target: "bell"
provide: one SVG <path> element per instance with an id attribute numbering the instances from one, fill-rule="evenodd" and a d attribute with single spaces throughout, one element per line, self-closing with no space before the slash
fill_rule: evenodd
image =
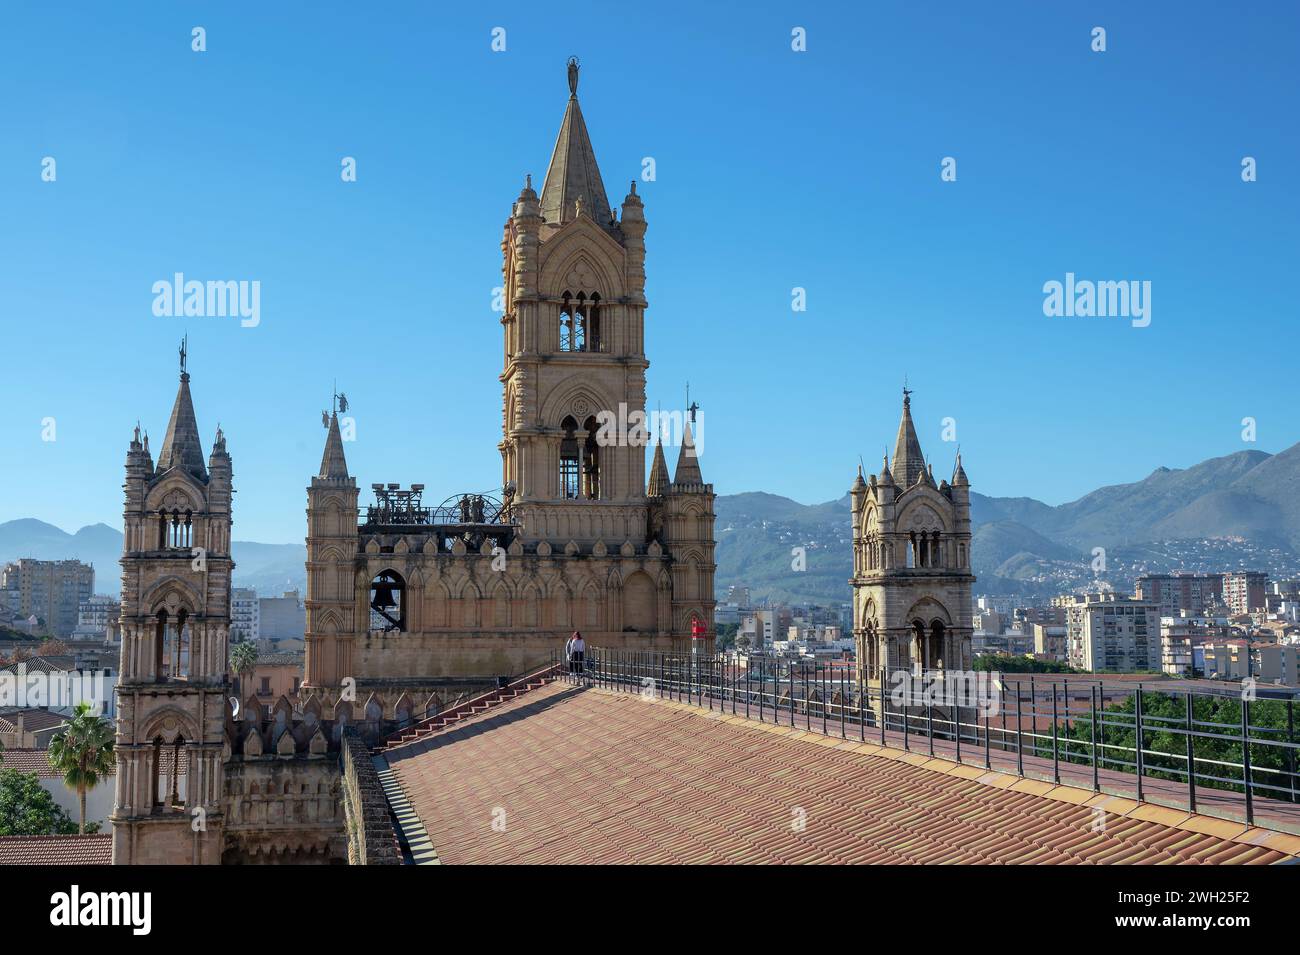
<path id="1" fill-rule="evenodd" d="M 392 585 L 387 583 L 375 584 L 374 591 L 374 595 L 371 604 L 372 609 L 383 611 L 397 608 L 397 604 L 394 597 Z"/>

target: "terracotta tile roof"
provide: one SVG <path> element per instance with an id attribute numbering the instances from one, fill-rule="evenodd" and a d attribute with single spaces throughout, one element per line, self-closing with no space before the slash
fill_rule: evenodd
<path id="1" fill-rule="evenodd" d="M 107 833 L 82 835 L 10 836 L 0 836 L 0 865 L 111 865 L 112 837 Z"/>
<path id="2" fill-rule="evenodd" d="M 62 778 L 63 774 L 50 767 L 47 750 L 27 748 L 13 748 L 0 751 L 0 769 L 9 769 L 29 773 L 34 773 L 43 778 Z M 116 770 L 110 770 L 110 775 Z"/>
<path id="3" fill-rule="evenodd" d="M 36 732 L 53 727 L 59 726 L 67 722 L 68 717 L 58 714 L 46 709 L 9 707 L 0 710 L 0 728 L 9 731 L 16 730 L 19 714 L 23 717 L 25 730 L 29 732 Z"/>
<path id="4" fill-rule="evenodd" d="M 385 753 L 439 856 L 445 863 L 1123 863 L 1274 862 L 1300 856 L 1300 838 L 1169 810 L 878 747 L 696 710 L 683 705 L 553 683 L 433 735 Z M 1095 833 L 1096 806 L 1102 807 L 1106 831 Z M 497 818 L 505 819 L 504 831 L 493 830 Z"/>
<path id="5" fill-rule="evenodd" d="M 74 657 L 69 655 L 56 655 L 52 656 L 36 656 L 0 667 L 0 672 L 17 674 L 21 667 L 25 673 L 41 673 L 46 674 L 68 672 L 76 669 L 76 662 Z"/>

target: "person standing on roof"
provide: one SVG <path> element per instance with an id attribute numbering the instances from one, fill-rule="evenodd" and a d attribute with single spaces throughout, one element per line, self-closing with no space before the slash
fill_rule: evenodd
<path id="1" fill-rule="evenodd" d="M 585 652 L 585 642 L 579 631 L 574 631 L 565 646 L 565 652 L 569 665 L 569 671 L 573 676 L 581 677 L 583 673 Z"/>

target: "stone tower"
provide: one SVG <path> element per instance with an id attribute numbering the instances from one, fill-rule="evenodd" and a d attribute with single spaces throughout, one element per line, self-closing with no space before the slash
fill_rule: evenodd
<path id="1" fill-rule="evenodd" d="M 505 299 L 503 393 L 503 485 L 514 490 L 514 513 L 526 542 L 546 541 L 561 548 L 571 541 L 588 546 L 600 538 L 617 543 L 635 536 L 646 520 L 644 440 L 597 438 L 602 411 L 625 422 L 630 414 L 645 411 L 645 220 L 634 182 L 621 207 L 621 221 L 611 210 L 577 96 L 578 66 L 569 62 L 569 98 L 540 198 L 528 180 L 514 205 L 502 243 Z"/>
<path id="2" fill-rule="evenodd" d="M 312 478 L 308 493 L 307 573 L 305 687 L 338 686 L 346 677 L 352 677 L 356 632 L 365 628 L 365 621 L 357 621 L 357 599 L 353 568 L 357 551 L 358 489 L 355 480 L 348 472 L 338 418 L 337 410 L 331 414 L 327 439 L 318 475 Z"/>
<path id="3" fill-rule="evenodd" d="M 704 484 L 694 443 L 691 424 L 686 422 L 683 433 L 683 440 L 672 482 L 665 487 L 666 470 L 663 466 L 662 445 L 657 445 L 648 494 L 662 499 L 662 539 L 672 558 L 672 618 L 674 633 L 690 634 L 693 619 L 698 619 L 709 633 L 713 634 L 715 602 L 713 583 L 716 566 L 714 556 L 714 494 L 712 484 Z"/>
<path id="4" fill-rule="evenodd" d="M 230 622 L 232 467 L 220 428 L 205 468 L 182 346 L 180 384 L 156 467 L 137 425 L 126 460 L 121 602 L 122 647 L 117 688 L 116 793 L 112 812 L 114 864 L 220 864 L 223 838 L 222 790 L 228 688 L 228 638 Z"/>
<path id="5" fill-rule="evenodd" d="M 969 484 L 958 453 L 952 480 L 937 484 L 923 457 L 910 412 L 910 392 L 904 389 L 902 414 L 891 467 L 887 453 L 880 473 L 865 480 L 860 469 L 851 491 L 854 565 L 854 629 L 858 658 L 873 683 L 897 670 L 966 670 L 971 666 L 972 592 Z"/>

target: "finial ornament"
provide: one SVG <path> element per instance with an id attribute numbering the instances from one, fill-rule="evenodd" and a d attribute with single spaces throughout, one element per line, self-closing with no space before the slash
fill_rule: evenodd
<path id="1" fill-rule="evenodd" d="M 187 345 L 187 335 L 185 335 L 179 348 L 179 359 L 180 371 L 182 375 L 186 375 Z"/>
<path id="2" fill-rule="evenodd" d="M 903 389 L 904 407 L 910 407 L 910 396 L 913 392 L 907 387 L 907 377 L 905 377 Z"/>
<path id="3" fill-rule="evenodd" d="M 576 92 L 578 83 L 579 63 L 577 56 L 571 56 L 568 61 L 567 75 L 571 96 L 576 97 Z"/>

